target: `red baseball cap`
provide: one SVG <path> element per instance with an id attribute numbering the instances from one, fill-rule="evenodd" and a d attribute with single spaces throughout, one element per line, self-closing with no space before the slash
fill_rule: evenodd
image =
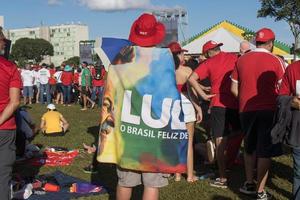
<path id="1" fill-rule="evenodd" d="M 171 42 L 170 44 L 169 42 L 168 48 L 170 49 L 172 53 L 187 52 L 189 51 L 185 49 L 184 48 L 183 50 L 178 42 Z"/>
<path id="2" fill-rule="evenodd" d="M 154 46 L 162 42 L 165 37 L 165 26 L 161 23 L 157 21 L 154 15 L 150 14 L 142 14 L 133 24 L 130 31 L 129 40 L 137 45 L 144 47 L 147 47 Z"/>
<path id="3" fill-rule="evenodd" d="M 254 39 L 258 42 L 266 42 L 271 40 L 275 40 L 275 35 L 273 31 L 271 29 L 267 28 L 263 28 L 259 30 L 256 33 L 256 39 Z"/>
<path id="4" fill-rule="evenodd" d="M 203 45 L 202 49 L 202 53 L 204 54 L 208 52 L 206 51 L 208 51 L 215 48 L 219 46 L 221 46 L 224 44 L 222 43 L 218 43 L 214 41 L 211 40 L 207 42 Z"/>

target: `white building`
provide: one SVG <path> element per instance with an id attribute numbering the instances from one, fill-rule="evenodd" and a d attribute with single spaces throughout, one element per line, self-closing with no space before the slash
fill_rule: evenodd
<path id="1" fill-rule="evenodd" d="M 54 49 L 54 55 L 47 59 L 48 62 L 52 62 L 56 66 L 60 65 L 64 61 L 74 56 L 79 56 L 79 42 L 83 40 L 89 40 L 89 33 L 87 25 L 77 24 L 66 24 L 68 25 L 62 24 L 64 25 L 50 26 L 43 26 L 30 28 L 14 29 L 8 30 L 8 37 L 12 42 L 13 45 L 18 39 L 23 38 L 40 38 L 44 39 L 48 41 L 53 45 Z"/>
<path id="2" fill-rule="evenodd" d="M 3 27 L 4 27 L 4 17 L 2 16 L 0 16 L 0 26 Z"/>

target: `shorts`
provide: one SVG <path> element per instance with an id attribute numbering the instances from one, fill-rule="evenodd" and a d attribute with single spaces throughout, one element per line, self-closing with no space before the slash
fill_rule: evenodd
<path id="1" fill-rule="evenodd" d="M 89 92 L 86 88 L 86 86 L 81 86 L 81 93 L 84 95 L 88 95 L 89 93 Z"/>
<path id="2" fill-rule="evenodd" d="M 237 109 L 233 109 L 220 107 L 212 107 L 211 109 L 210 120 L 210 124 L 212 136 L 215 138 L 224 137 L 228 136 L 230 134 L 230 130 L 235 131 L 239 131 L 241 128 L 239 117 L 239 114 Z"/>
<path id="3" fill-rule="evenodd" d="M 49 133 L 43 132 L 43 135 L 48 137 L 52 137 L 63 136 L 67 133 L 63 131 L 61 132 L 57 132 Z"/>
<path id="4" fill-rule="evenodd" d="M 26 97 L 33 97 L 33 86 L 24 86 L 23 89 L 23 96 Z"/>
<path id="5" fill-rule="evenodd" d="M 56 84 L 50 84 L 50 93 L 53 94 L 56 92 Z"/>
<path id="6" fill-rule="evenodd" d="M 196 115 L 195 110 L 193 105 L 190 101 L 185 95 L 181 94 L 181 103 L 184 116 L 184 121 L 185 123 L 194 122 L 196 121 Z"/>
<path id="7" fill-rule="evenodd" d="M 242 129 L 245 135 L 244 142 L 244 147 L 247 154 L 252 154 L 256 152 L 257 157 L 262 158 L 268 158 L 282 155 L 282 151 L 281 144 L 272 144 L 271 131 L 273 125 L 273 121 L 274 111 L 260 110 L 262 111 L 258 111 L 246 112 L 240 113 L 240 117 Z"/>
<path id="8" fill-rule="evenodd" d="M 144 186 L 147 187 L 157 188 L 161 188 L 168 185 L 168 180 L 169 174 L 155 173 L 141 172 L 123 169 L 118 167 L 117 166 L 118 184 L 119 186 L 126 187 L 134 187 L 139 185 L 143 183 Z"/>
<path id="9" fill-rule="evenodd" d="M 56 89 L 57 93 L 63 93 L 62 84 L 63 83 L 57 83 L 56 85 Z"/>

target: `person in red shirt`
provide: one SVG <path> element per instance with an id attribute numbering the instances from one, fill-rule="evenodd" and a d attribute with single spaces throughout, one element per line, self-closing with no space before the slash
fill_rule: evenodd
<path id="1" fill-rule="evenodd" d="M 103 65 L 99 65 L 101 66 L 96 66 L 93 68 L 91 68 L 91 72 L 93 80 L 92 81 L 93 88 L 92 89 L 92 94 L 91 98 L 95 103 L 98 97 L 98 107 L 101 107 L 102 103 L 103 90 L 105 82 L 105 76 L 106 72 Z"/>
<path id="2" fill-rule="evenodd" d="M 51 98 L 52 100 L 51 99 L 52 103 L 56 98 L 55 96 L 56 90 L 56 80 L 54 75 L 56 71 L 56 70 L 53 64 L 52 63 L 49 67 L 51 68 L 49 69 L 50 75 L 49 82 L 50 88 L 50 92 Z"/>
<path id="3" fill-rule="evenodd" d="M 279 91 L 279 95 L 282 96 L 288 96 L 292 98 L 291 103 L 292 110 L 300 110 L 300 61 L 296 61 L 287 67 L 286 71 L 282 80 L 281 86 Z M 293 143 L 298 145 L 291 145 L 293 150 L 292 152 L 293 158 L 294 171 L 293 184 L 293 199 L 300 199 L 300 148 L 299 139 L 297 142 L 297 140 Z M 288 136 L 292 139 L 295 139 L 291 136 Z M 297 116 L 293 114 L 293 118 Z M 291 125 L 292 127 L 292 122 Z"/>
<path id="4" fill-rule="evenodd" d="M 81 72 L 81 68 L 80 67 L 76 67 L 74 71 L 73 82 L 73 87 L 74 91 L 73 96 L 73 100 L 75 104 L 79 102 L 80 98 L 80 91 L 79 91 L 81 86 L 80 85 Z"/>
<path id="5" fill-rule="evenodd" d="M 1 55 L 0 58 L 0 123 L 0 200 L 7 200 L 11 199 L 10 194 L 10 185 L 12 169 L 15 159 L 15 152 L 16 124 L 15 120 L 14 113 L 17 109 L 20 103 L 20 90 L 22 87 L 22 82 L 21 77 L 16 65 L 9 61 Z M 0 26 L 0 52 L 3 52 L 5 48 L 6 39 L 2 31 L 2 29 Z"/>
<path id="6" fill-rule="evenodd" d="M 73 75 L 73 68 L 68 65 L 66 65 L 63 72 L 62 73 L 61 79 L 62 83 L 63 91 L 63 95 L 64 105 L 72 106 L 71 105 L 72 96 L 71 98 L 72 93 Z"/>
<path id="7" fill-rule="evenodd" d="M 230 126 L 234 132 L 240 132 L 240 128 L 238 112 L 238 104 L 236 99 L 230 91 L 231 82 L 230 77 L 238 58 L 235 54 L 223 52 L 220 48 L 223 44 L 212 41 L 209 41 L 204 44 L 202 52 L 208 59 L 197 67 L 190 77 L 189 81 L 191 85 L 204 100 L 210 100 L 210 108 L 211 112 L 210 116 L 211 128 L 211 132 L 216 144 L 216 155 L 219 171 L 219 178 L 217 178 L 209 185 L 216 187 L 227 188 L 227 180 L 225 172 L 226 165 L 225 164 L 227 137 L 230 133 L 229 128 Z M 199 86 L 198 80 L 201 80 L 209 78 L 211 85 L 211 94 L 206 94 L 200 84 Z"/>
<path id="8" fill-rule="evenodd" d="M 258 199 L 269 199 L 271 195 L 264 190 L 267 179 L 272 157 L 281 155 L 281 151 L 280 144 L 273 145 L 271 139 L 271 130 L 273 123 L 273 117 L 276 106 L 276 102 L 278 87 L 284 73 L 284 65 L 281 59 L 272 54 L 273 47 L 274 45 L 275 35 L 271 29 L 263 28 L 256 33 L 256 49 L 247 53 L 240 57 L 234 70 L 231 77 L 232 81 L 231 91 L 239 99 L 239 106 L 240 118 L 242 129 L 245 134 L 244 143 L 245 151 L 244 155 L 245 161 L 246 181 L 239 191 L 245 194 L 256 194 Z M 256 158 L 257 156 L 257 187 L 255 184 L 253 178 L 253 171 Z"/>

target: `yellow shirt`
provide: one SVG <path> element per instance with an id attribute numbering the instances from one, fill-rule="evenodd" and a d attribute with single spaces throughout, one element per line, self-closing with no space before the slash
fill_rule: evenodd
<path id="1" fill-rule="evenodd" d="M 45 132 L 46 134 L 57 133 L 62 132 L 61 120 L 60 119 L 62 116 L 59 112 L 50 110 L 52 111 L 50 111 L 46 112 L 42 117 L 42 121 L 43 119 L 45 122 Z"/>

